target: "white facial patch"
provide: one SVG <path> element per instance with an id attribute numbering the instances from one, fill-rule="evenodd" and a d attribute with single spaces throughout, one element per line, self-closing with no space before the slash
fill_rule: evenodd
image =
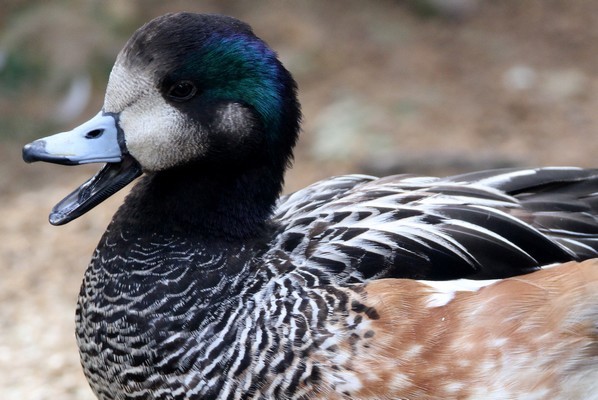
<path id="1" fill-rule="evenodd" d="M 181 164 L 198 156 L 202 152 L 201 135 L 194 131 L 198 128 L 189 126 L 185 115 L 176 108 L 166 102 L 156 87 L 151 76 L 147 72 L 140 70 L 132 71 L 117 60 L 110 76 L 105 99 L 104 112 L 119 113 L 119 124 L 124 133 L 125 144 L 129 152 L 141 165 L 145 171 L 160 171 Z"/>

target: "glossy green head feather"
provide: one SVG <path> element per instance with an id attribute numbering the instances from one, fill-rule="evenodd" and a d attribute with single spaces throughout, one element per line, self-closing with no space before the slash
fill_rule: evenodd
<path id="1" fill-rule="evenodd" d="M 134 191 L 141 200 L 131 209 L 159 213 L 164 204 L 169 204 L 171 214 L 182 217 L 168 222 L 176 230 L 223 231 L 228 236 L 243 236 L 261 229 L 271 212 L 282 188 L 285 169 L 292 158 L 292 151 L 299 133 L 300 111 L 294 80 L 265 42 L 255 36 L 248 25 L 231 17 L 185 13 L 163 15 L 149 22 L 135 32 L 118 55 L 109 79 L 102 111 L 88 122 L 75 129 L 48 142 L 58 144 L 58 150 L 42 141 L 27 147 L 27 160 L 43 159 L 61 163 L 109 162 L 99 173 L 59 203 L 53 213 L 53 223 L 65 223 L 79 216 L 140 175 L 144 175 Z M 122 218 L 139 222 L 134 214 L 122 213 Z M 63 144 L 75 149 L 65 154 Z M 196 210 L 194 218 L 190 218 L 188 210 Z M 176 203 L 181 212 L 173 212 Z"/>
<path id="2" fill-rule="evenodd" d="M 267 139 L 274 145 L 281 143 L 283 147 L 293 146 L 298 132 L 300 113 L 296 95 L 296 85 L 290 74 L 278 60 L 275 52 L 263 41 L 256 36 L 248 25 L 231 17 L 223 16 L 182 13 L 166 15 L 151 21 L 134 34 L 125 48 L 124 59 L 134 67 L 152 70 L 158 85 L 163 91 L 176 81 L 189 80 L 196 84 L 204 102 L 225 101 L 238 102 L 252 107 L 259 116 Z"/>
<path id="3" fill-rule="evenodd" d="M 273 51 L 268 48 L 262 41 L 254 37 L 245 35 L 233 35 L 231 36 L 215 36 L 206 41 L 199 52 L 188 59 L 181 72 L 181 76 L 191 76 L 195 75 L 203 79 L 200 86 L 208 98 L 223 100 L 236 100 L 250 105 L 261 115 L 267 135 L 276 135 L 280 125 L 280 111 L 283 101 L 285 76 L 279 72 L 282 68 Z"/>

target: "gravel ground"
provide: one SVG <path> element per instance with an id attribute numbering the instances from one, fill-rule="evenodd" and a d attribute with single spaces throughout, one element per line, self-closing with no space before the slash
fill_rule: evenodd
<path id="1" fill-rule="evenodd" d="M 598 3 L 579 0 L 504 2 L 446 0 L 461 6 L 441 10 L 442 16 L 423 18 L 413 11 L 422 1 L 334 2 L 213 2 L 152 2 L 150 8 L 133 1 L 126 11 L 148 19 L 164 12 L 183 9 L 228 13 L 250 22 L 257 34 L 265 38 L 278 52 L 299 81 L 305 117 L 304 135 L 297 151 L 296 167 L 288 174 L 288 191 L 331 174 L 354 172 L 422 172 L 445 173 L 503 165 L 594 165 L 598 147 L 596 136 L 598 117 Z M 95 171 L 95 167 L 70 168 L 46 165 L 25 166 L 20 160 L 20 143 L 0 141 L 0 399 L 94 399 L 80 370 L 73 331 L 75 302 L 83 272 L 97 241 L 124 194 L 117 195 L 82 218 L 64 227 L 51 227 L 47 222 L 48 209 Z M 16 108 L 10 112 L 28 117 L 30 112 Z M 95 103 L 104 94 L 98 86 Z M 51 133 L 39 130 L 39 136 Z"/>

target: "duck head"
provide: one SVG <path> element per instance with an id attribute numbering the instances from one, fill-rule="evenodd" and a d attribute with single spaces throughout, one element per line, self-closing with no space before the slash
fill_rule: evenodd
<path id="1" fill-rule="evenodd" d="M 296 84 L 270 48 L 254 34 L 248 25 L 231 17 L 185 13 L 176 13 L 158 17 L 137 30 L 119 54 L 110 75 L 102 110 L 93 118 L 74 129 L 37 140 L 23 147 L 23 157 L 26 162 L 42 161 L 68 165 L 91 163 L 106 163 L 98 173 L 57 204 L 51 212 L 49 219 L 54 226 L 64 224 L 82 215 L 144 173 L 153 174 L 189 167 L 206 174 L 215 171 L 261 168 L 273 174 L 270 180 L 278 181 L 277 193 L 281 190 L 283 173 L 290 160 L 299 129 L 300 111 L 296 96 Z"/>

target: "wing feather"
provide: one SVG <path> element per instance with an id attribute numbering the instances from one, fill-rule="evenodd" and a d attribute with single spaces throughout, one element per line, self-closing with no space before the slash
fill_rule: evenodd
<path id="1" fill-rule="evenodd" d="M 298 264 L 309 264 L 334 272 L 341 280 L 358 281 L 384 277 L 430 279 L 495 279 L 526 273 L 552 263 L 598 257 L 598 171 L 575 168 L 541 168 L 492 170 L 441 178 L 400 175 L 378 178 L 362 175 L 346 175 L 321 181 L 281 199 L 273 217 L 281 227 L 273 247 L 285 249 Z"/>

